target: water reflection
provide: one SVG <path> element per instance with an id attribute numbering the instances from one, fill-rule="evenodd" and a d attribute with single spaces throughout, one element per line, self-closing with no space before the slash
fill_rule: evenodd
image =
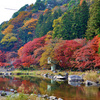
<path id="1" fill-rule="evenodd" d="M 81 86 L 82 82 L 72 82 L 68 81 L 68 84 L 72 86 Z"/>
<path id="2" fill-rule="evenodd" d="M 11 88 L 17 90 L 19 92 L 29 93 L 40 94 L 44 94 L 53 95 L 59 98 L 63 98 L 65 100 L 77 100 L 75 99 L 80 100 L 99 100 L 100 94 L 100 87 L 86 87 L 80 83 L 79 82 L 77 83 L 72 83 L 72 82 L 70 83 L 66 81 L 57 81 L 46 79 L 37 78 L 33 77 L 24 76 L 19 78 L 11 77 L 4 77 L 6 78 L 0 77 L 0 91 L 5 90 L 5 91 L 9 91 Z"/>

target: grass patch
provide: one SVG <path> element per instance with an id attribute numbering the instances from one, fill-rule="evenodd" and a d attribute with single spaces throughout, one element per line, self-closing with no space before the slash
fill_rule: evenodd
<path id="1" fill-rule="evenodd" d="M 16 70 L 11 73 L 13 73 L 15 77 L 26 76 L 25 72 L 26 73 L 28 73 L 27 76 L 32 76 L 36 77 L 43 78 L 42 74 L 46 74 L 49 73 L 51 75 L 65 75 L 66 73 L 66 72 L 70 75 L 79 75 L 79 76 L 83 74 L 85 74 L 84 78 L 83 76 L 84 80 L 98 81 L 96 80 L 99 80 L 100 82 L 100 74 L 97 74 L 97 71 L 89 71 L 83 72 L 69 71 L 63 71 L 55 73 L 50 70 L 41 70 L 27 71 Z M 22 73 L 22 75 L 17 75 L 17 73 Z M 24 76 L 24 74 L 25 74 L 25 75 Z"/>
<path id="2" fill-rule="evenodd" d="M 15 94 L 17 95 L 12 95 L 8 96 L 5 100 L 46 100 L 46 99 L 38 97 L 36 96 L 38 95 L 33 94 L 29 95 L 21 93 L 19 95 Z"/>
<path id="3" fill-rule="evenodd" d="M 20 95 L 15 94 L 17 95 L 12 95 L 8 96 L 6 100 L 28 100 L 28 96 L 22 93 L 18 94 Z"/>

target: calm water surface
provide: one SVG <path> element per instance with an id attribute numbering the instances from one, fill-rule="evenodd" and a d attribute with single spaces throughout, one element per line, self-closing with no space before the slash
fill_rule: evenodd
<path id="1" fill-rule="evenodd" d="M 39 94 L 46 94 L 55 96 L 59 98 L 63 98 L 65 100 L 100 100 L 100 87 L 87 87 L 82 84 L 73 83 L 69 83 L 66 81 L 56 81 L 38 78 L 26 76 L 18 78 L 12 77 L 4 77 L 6 78 L 0 77 L 0 91 L 3 90 L 8 91 L 13 88 L 14 89 L 18 91 L 19 92 L 29 93 L 30 95 L 30 93 Z"/>

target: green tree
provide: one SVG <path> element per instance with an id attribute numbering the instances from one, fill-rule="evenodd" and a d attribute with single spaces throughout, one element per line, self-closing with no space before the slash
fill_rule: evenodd
<path id="1" fill-rule="evenodd" d="M 48 33 L 46 32 L 53 30 L 52 24 L 53 26 L 53 20 L 59 18 L 57 17 L 61 16 L 62 13 L 59 9 L 53 13 L 52 12 L 50 9 L 45 13 L 47 14 L 41 15 L 40 16 L 38 20 L 38 22 L 36 27 L 36 31 L 35 34 L 36 32 L 36 37 L 40 37 L 45 35 L 46 34 Z"/>
<path id="2" fill-rule="evenodd" d="M 72 31 L 73 38 L 82 38 L 85 34 L 87 28 L 85 27 L 87 27 L 87 23 L 89 14 L 89 10 L 86 2 L 84 0 L 81 5 L 81 6 L 76 7 L 71 10 L 71 11 L 73 15 L 73 22 L 71 31 Z"/>
<path id="3" fill-rule="evenodd" d="M 43 17 L 42 14 L 39 18 L 39 20 L 36 27 L 36 37 L 40 37 L 45 35 L 46 33 L 47 35 L 47 32 L 53 29 L 52 26 L 53 21 L 53 17 L 51 13 L 51 10 L 49 10 Z"/>
<path id="4" fill-rule="evenodd" d="M 69 39 L 82 38 L 84 35 L 86 30 L 88 17 L 89 15 L 87 3 L 84 1 L 80 7 L 80 5 L 77 7 L 73 7 L 73 9 L 71 9 L 71 10 L 64 13 L 63 16 L 62 16 L 59 18 L 53 21 L 53 35 L 52 33 L 53 38 L 57 37 L 60 38 L 62 37 L 64 39 Z"/>
<path id="5" fill-rule="evenodd" d="M 38 0 L 36 0 L 36 2 L 33 7 L 34 8 L 40 10 L 44 10 L 46 6 L 44 5 L 44 1 Z"/>
<path id="6" fill-rule="evenodd" d="M 78 35 L 82 36 L 86 34 L 85 33 L 87 28 L 87 23 L 89 16 L 89 8 L 86 2 L 87 1 L 83 1 L 81 6 L 80 13 L 80 20 L 81 28 L 81 32 L 79 33 L 82 33 Z"/>
<path id="7" fill-rule="evenodd" d="M 32 34 L 28 34 L 29 30 L 27 29 L 23 29 L 19 28 L 18 33 L 18 39 L 19 37 L 22 41 L 23 43 L 24 44 L 33 39 L 33 35 Z"/>
<path id="8" fill-rule="evenodd" d="M 43 21 L 43 15 L 42 13 L 39 17 L 38 22 L 38 24 L 41 24 Z"/>
<path id="9" fill-rule="evenodd" d="M 65 12 L 67 13 L 63 13 L 65 14 L 61 17 L 55 20 L 54 20 L 53 24 L 54 22 L 53 27 L 53 35 L 52 33 L 53 38 L 58 37 L 56 38 L 61 38 L 62 37 L 64 39 L 71 39 L 71 32 L 72 20 L 72 16 L 71 12 Z"/>
<path id="10" fill-rule="evenodd" d="M 56 0 L 46 0 L 47 4 L 50 4 L 50 8 L 51 6 L 52 8 L 57 5 L 57 4 Z"/>
<path id="11" fill-rule="evenodd" d="M 95 36 L 99 34 L 100 34 L 100 0 L 95 0 L 94 2 L 90 7 L 89 11 L 90 17 L 88 23 L 86 34 L 86 36 L 88 40 L 93 38 Z"/>

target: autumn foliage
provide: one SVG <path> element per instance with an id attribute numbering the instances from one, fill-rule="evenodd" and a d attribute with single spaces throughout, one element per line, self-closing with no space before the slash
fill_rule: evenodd
<path id="1" fill-rule="evenodd" d="M 71 40 L 67 40 L 63 43 L 58 44 L 58 46 L 55 50 L 55 59 L 59 61 L 59 65 L 62 67 L 67 68 L 71 67 L 71 63 L 70 62 L 72 58 L 72 56 L 75 50 L 79 49 L 79 48 L 83 46 L 75 41 Z"/>
<path id="2" fill-rule="evenodd" d="M 35 30 L 37 22 L 37 19 L 32 19 L 34 18 L 31 19 L 27 21 L 25 21 L 25 22 L 22 28 L 23 28 L 27 29 L 31 31 Z"/>
<path id="3" fill-rule="evenodd" d="M 7 33 L 11 33 L 13 28 L 14 28 L 14 26 L 10 24 L 2 33 L 2 34 L 6 35 Z"/>
<path id="4" fill-rule="evenodd" d="M 40 47 L 43 47 L 45 45 L 45 38 L 46 36 L 44 36 L 40 38 L 36 38 L 36 39 L 34 39 L 33 41 L 30 41 L 18 50 L 18 54 L 23 66 L 25 66 L 25 67 L 30 67 L 30 65 L 35 64 L 36 62 L 37 61 L 38 64 L 38 61 L 37 60 L 38 60 L 38 58 L 40 58 L 40 57 L 38 57 L 38 56 L 41 56 L 36 53 L 39 51 L 40 53 L 39 54 L 41 54 L 41 52 L 44 52 L 40 49 Z M 39 49 L 38 51 L 36 50 Z M 37 58 L 37 60 L 35 58 Z M 36 55 L 37 55 L 37 56 Z"/>
<path id="5" fill-rule="evenodd" d="M 48 34 L 40 38 L 36 38 L 32 41 L 30 41 L 23 46 L 18 50 L 18 55 L 17 52 L 2 52 L 0 49 L 0 66 L 7 66 L 14 65 L 15 67 L 16 68 L 31 67 L 32 64 L 33 68 L 35 66 L 43 68 L 45 67 L 48 68 L 50 67 L 47 62 L 48 57 L 50 57 L 53 63 L 59 65 L 59 68 L 70 69 L 79 69 L 81 70 L 88 69 L 86 70 L 91 69 L 100 68 L 100 37 L 98 36 L 94 37 L 94 39 L 90 41 L 87 42 L 86 39 L 80 39 L 68 40 L 56 39 L 58 38 L 52 39 L 51 33 L 52 35 L 52 31 L 51 30 Z"/>
<path id="6" fill-rule="evenodd" d="M 82 5 L 83 1 L 84 0 L 80 0 L 80 5 Z"/>
<path id="7" fill-rule="evenodd" d="M 0 49 L 0 67 L 8 66 L 11 65 L 7 62 L 6 57 L 6 53 L 1 51 Z"/>
<path id="8" fill-rule="evenodd" d="M 100 62 L 99 64 L 100 60 L 98 59 L 100 58 L 98 54 L 98 50 L 100 38 L 97 36 L 93 39 L 93 40 L 88 42 L 87 45 L 84 46 L 78 50 L 75 51 L 73 55 L 72 68 L 81 69 L 96 69 L 94 68 L 99 67 Z"/>
<path id="9" fill-rule="evenodd" d="M 31 17 L 32 13 L 31 12 L 23 11 L 21 12 L 20 12 L 18 16 L 14 18 L 13 19 L 11 23 L 13 26 L 14 24 L 14 28 L 16 28 L 20 27 L 25 19 L 25 18 L 30 17 Z"/>

